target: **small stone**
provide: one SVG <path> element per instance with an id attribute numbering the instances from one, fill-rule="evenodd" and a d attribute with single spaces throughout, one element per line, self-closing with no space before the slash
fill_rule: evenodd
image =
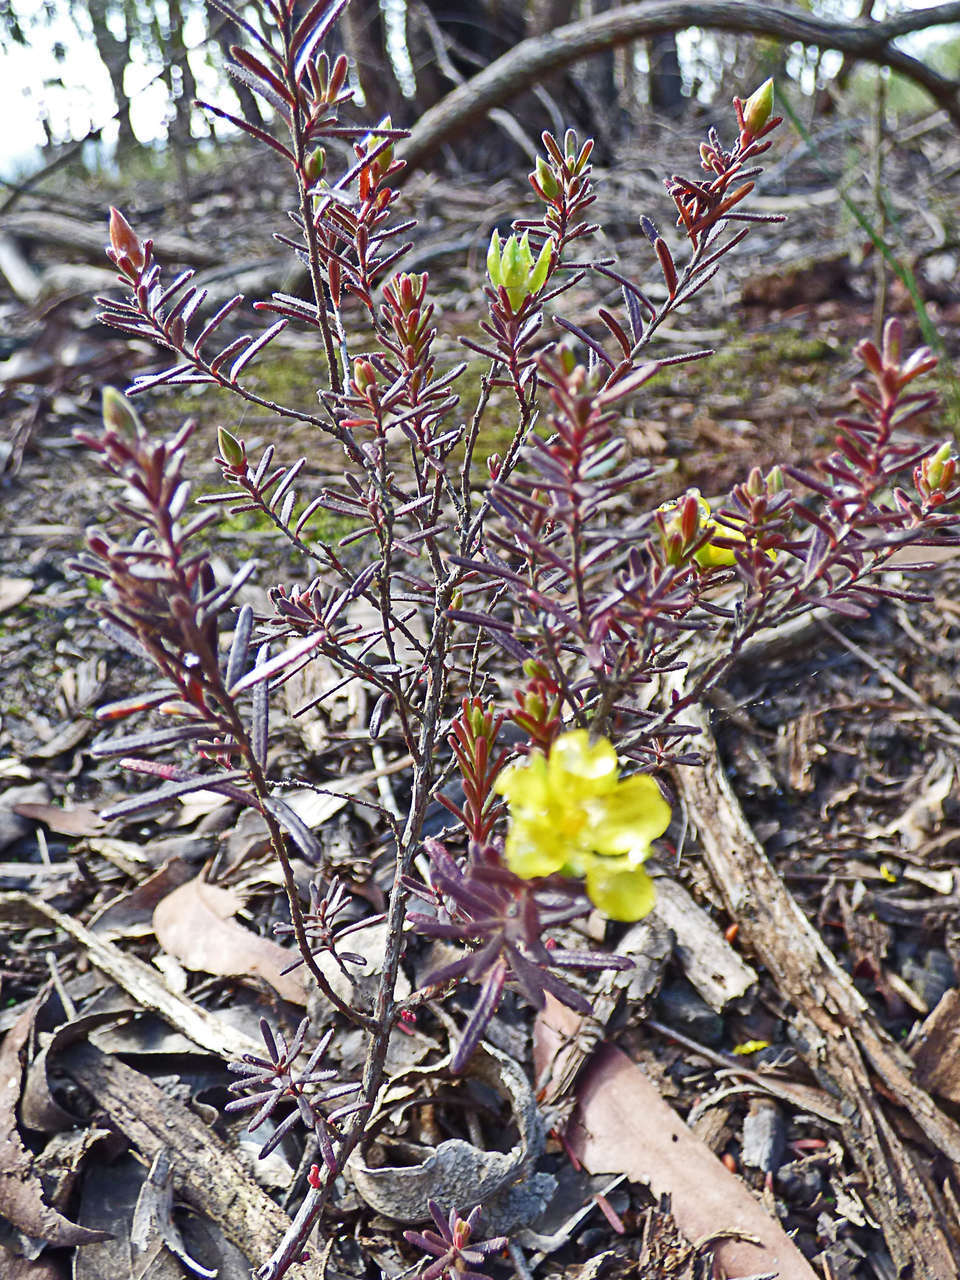
<path id="1" fill-rule="evenodd" d="M 930 973 L 939 975 L 946 984 L 948 989 L 957 985 L 957 976 L 954 964 L 946 950 L 939 948 L 931 948 L 924 954 L 924 966 Z"/>
<path id="2" fill-rule="evenodd" d="M 801 1160 L 782 1165 L 776 1173 L 776 1184 L 781 1194 L 793 1204 L 804 1206 L 811 1204 L 822 1191 L 824 1183 L 823 1172 L 817 1165 Z"/>
<path id="3" fill-rule="evenodd" d="M 952 963 L 947 968 L 935 960 L 935 968 L 928 967 L 928 964 L 921 965 L 914 960 L 908 959 L 903 964 L 901 975 L 926 1005 L 928 1010 L 933 1009 L 945 993 L 956 985 Z"/>
<path id="4" fill-rule="evenodd" d="M 757 1100 L 752 1103 L 743 1124 L 741 1157 L 744 1164 L 765 1173 L 776 1172 L 782 1162 L 786 1144 L 785 1123 L 779 1108 L 769 1100 Z"/>
<path id="5" fill-rule="evenodd" d="M 724 1023 L 722 1018 L 710 1008 L 691 985 L 683 979 L 663 986 L 657 1001 L 659 1014 L 671 1029 L 682 1033 L 708 1047 L 714 1047 L 720 1044 L 724 1037 Z"/>

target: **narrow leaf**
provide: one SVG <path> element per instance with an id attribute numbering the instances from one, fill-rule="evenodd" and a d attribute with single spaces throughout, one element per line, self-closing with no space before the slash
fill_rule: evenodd
<path id="1" fill-rule="evenodd" d="M 317 647 L 324 639 L 323 633 L 319 633 L 303 638 L 263 665 L 255 667 L 228 690 L 228 694 L 232 698 L 245 690 L 271 678 L 296 662 Z"/>
<path id="2" fill-rule="evenodd" d="M 266 799 L 265 806 L 281 824 L 307 858 L 315 864 L 323 861 L 323 851 L 319 843 L 305 824 L 289 805 L 279 798 L 274 797 Z"/>
<path id="3" fill-rule="evenodd" d="M 254 612 L 251 605 L 246 604 L 241 609 L 238 615 L 230 651 L 228 657 L 225 681 L 228 688 L 232 687 L 240 677 L 246 662 L 247 654 L 254 621 Z"/>

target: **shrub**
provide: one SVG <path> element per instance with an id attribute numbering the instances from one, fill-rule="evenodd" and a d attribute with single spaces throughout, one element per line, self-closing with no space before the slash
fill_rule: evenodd
<path id="1" fill-rule="evenodd" d="M 465 366 L 438 367 L 428 276 L 401 272 L 405 223 L 396 216 L 402 133 L 385 120 L 367 134 L 340 124 L 347 63 L 322 51 L 339 6 L 321 1 L 297 17 L 292 0 L 264 0 L 267 36 L 221 4 L 251 41 L 235 53 L 235 73 L 273 107 L 283 137 L 234 121 L 289 162 L 297 187 L 292 248 L 310 267 L 309 297 L 277 293 L 253 306 L 277 319 L 259 332 L 229 337 L 241 298 L 203 318 L 204 297 L 187 272 L 166 286 L 150 244 L 114 209 L 108 251 L 127 294 L 102 301 L 106 322 L 171 352 L 172 364 L 129 390 L 207 383 L 275 415 L 277 437 L 254 459 L 240 435 L 221 426 L 217 461 L 226 487 L 190 514 L 186 424 L 169 442 L 154 441 L 128 397 L 105 392 L 102 433 L 79 437 L 128 488 L 117 508 L 132 530 L 122 542 L 92 530 L 82 569 L 104 584 L 98 606 L 109 634 L 148 658 L 160 678 L 156 689 L 102 709 L 105 722 L 156 709 L 167 726 L 104 740 L 98 748 L 160 783 L 112 808 L 116 817 L 204 787 L 261 813 L 285 880 L 295 946 L 321 992 L 368 1036 L 361 1084 L 328 1087 L 333 1071 L 318 1066 L 327 1037 L 299 1071 L 305 1026 L 290 1045 L 263 1024 L 269 1059 L 251 1058 L 244 1070 L 258 1124 L 283 1098 L 318 1139 L 324 1159 L 291 1234 L 260 1274 L 273 1280 L 289 1267 L 357 1142 L 382 1081 L 388 1039 L 425 993 L 402 1002 L 394 992 L 407 930 L 451 941 L 463 950 L 427 980 L 437 997 L 464 981 L 480 986 L 452 1064 L 462 1069 L 508 985 L 539 1006 L 546 991 L 585 1012 L 591 1003 L 564 971 L 626 965 L 620 957 L 562 950 L 551 931 L 597 904 L 612 919 L 634 920 L 650 909 L 653 888 L 641 865 L 670 817 L 654 771 L 697 763 L 684 712 L 718 680 L 750 636 L 819 606 L 861 617 L 882 597 L 908 595 L 886 580 L 894 551 L 954 525 L 955 460 L 948 447 L 917 445 L 903 433 L 935 404 L 911 384 L 935 365 L 927 350 L 904 354 L 899 324 L 887 324 L 882 349 L 866 341 L 857 348 L 869 381 L 856 387 L 860 414 L 839 419 L 836 450 L 809 472 L 787 464 L 750 474 L 713 508 L 695 491 L 654 509 L 642 496 L 653 469 L 643 460 L 624 465 L 618 414 L 661 367 L 705 354 L 656 361 L 644 355 L 658 326 L 705 285 L 761 216 L 748 208 L 754 178 L 775 126 L 770 82 L 740 102 L 731 147 L 712 129 L 700 150 L 700 174 L 665 181 L 685 253 L 678 259 L 648 216 L 641 219 L 658 285 L 644 288 L 592 251 L 590 141 L 549 135 L 529 181 L 542 211 L 489 244 L 486 321 L 464 347 L 484 367 L 476 401 L 461 406 L 456 389 Z M 314 835 L 276 793 L 267 767 L 271 694 L 318 655 L 372 691 L 371 740 L 389 732 L 412 758 L 400 816 L 384 813 L 396 845 L 384 964 L 373 1008 L 354 1008 L 333 990 L 316 957 L 330 951 L 343 971 L 358 958 L 343 950 L 346 890 L 321 871 L 305 911 L 294 882 L 288 843 L 318 866 L 323 856 Z M 254 563 L 218 584 L 197 535 L 223 512 L 260 512 L 300 555 L 303 582 L 274 586 L 269 617 L 236 603 Z M 254 391 L 245 373 L 289 323 L 315 333 L 328 374 L 313 412 L 273 404 Z M 283 418 L 306 423 L 341 446 L 345 479 L 301 500 L 296 484 L 305 460 L 281 461 Z M 557 314 L 562 294 L 591 274 L 621 286 L 622 313 L 600 308 L 601 338 Z M 479 477 L 478 448 L 493 388 L 506 388 L 516 405 L 512 438 Z M 454 1210 L 432 1207 L 442 1235 L 415 1237 L 438 1255 L 467 1241 Z M 658 677 L 686 666 L 694 649 L 701 660 L 674 701 L 657 702 Z M 353 528 L 335 544 L 310 535 L 319 512 L 349 517 Z M 424 817 L 437 796 L 453 815 L 442 841 L 424 839 Z M 355 159 L 336 174 L 323 144 L 348 137 Z M 353 350 L 343 320 L 348 306 L 364 323 L 364 350 Z M 624 525 L 615 502 L 632 493 L 636 514 Z M 428 852 L 428 881 L 413 877 L 414 858 Z"/>

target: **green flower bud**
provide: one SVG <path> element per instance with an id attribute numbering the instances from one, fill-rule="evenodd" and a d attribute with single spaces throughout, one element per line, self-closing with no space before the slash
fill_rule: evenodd
<path id="1" fill-rule="evenodd" d="M 324 147 L 319 147 L 307 156 L 304 167 L 305 176 L 308 182 L 315 183 L 321 178 L 326 166 L 326 153 Z"/>
<path id="2" fill-rule="evenodd" d="M 515 310 L 524 297 L 526 292 L 516 294 L 518 302 L 514 304 L 514 295 L 510 290 L 520 290 L 521 286 L 525 286 L 533 263 L 532 255 L 529 244 L 529 235 L 526 231 L 519 241 L 514 234 L 509 238 L 504 246 L 501 257 L 500 268 L 503 285 L 507 290 Z"/>
<path id="3" fill-rule="evenodd" d="M 550 677 L 548 669 L 539 660 L 532 658 L 528 658 L 522 664 L 522 670 L 524 675 L 529 679 L 533 679 L 549 681 Z"/>
<path id="4" fill-rule="evenodd" d="M 521 239 L 512 234 L 501 248 L 498 232 L 494 231 L 487 256 L 487 272 L 493 287 L 505 289 L 511 307 L 514 312 L 519 311 L 528 297 L 537 294 L 542 288 L 547 278 L 552 260 L 553 248 L 552 240 L 546 240 L 535 262 L 529 243 L 529 233 L 525 232 Z"/>
<path id="5" fill-rule="evenodd" d="M 773 80 L 769 78 L 744 102 L 742 110 L 745 129 L 751 136 L 757 135 L 765 126 L 772 115 L 774 99 L 774 89 Z"/>
<path id="6" fill-rule="evenodd" d="M 487 274 L 494 288 L 499 288 L 503 283 L 501 271 L 501 245 L 498 231 L 495 229 L 492 234 L 486 261 Z"/>
<path id="7" fill-rule="evenodd" d="M 244 443 L 222 426 L 218 428 L 218 445 L 221 458 L 232 467 L 239 467 L 245 464 L 246 459 Z"/>
<path id="8" fill-rule="evenodd" d="M 572 347 L 566 343 L 561 343 L 557 349 L 557 353 L 559 361 L 564 373 L 568 377 L 572 376 L 577 365 L 576 356 Z"/>
<path id="9" fill-rule="evenodd" d="M 102 393 L 102 419 L 105 427 L 135 438 L 143 436 L 144 430 L 138 414 L 130 400 L 114 387 L 105 386 Z"/>
<path id="10" fill-rule="evenodd" d="M 552 168 L 543 157 L 538 156 L 534 173 L 530 175 L 531 180 L 535 179 L 544 196 L 549 200 L 553 200 L 559 195 L 560 185 Z"/>
<path id="11" fill-rule="evenodd" d="M 392 140 L 377 156 L 375 163 L 381 166 L 382 171 L 386 171 L 392 162 L 394 151 Z M 385 140 L 382 135 L 372 134 L 366 140 L 366 154 L 370 154 Z M 385 130 L 392 130 L 392 118 L 388 115 L 383 118 L 378 127 Z"/>
<path id="12" fill-rule="evenodd" d="M 538 294 L 545 284 L 552 260 L 553 252 L 553 243 L 551 239 L 547 239 L 542 246 L 537 260 L 529 276 L 528 283 L 528 292 L 532 295 Z"/>
<path id="13" fill-rule="evenodd" d="M 952 486 L 956 472 L 957 459 L 953 456 L 951 442 L 944 442 L 935 453 L 922 460 L 917 472 L 918 487 L 925 499 L 947 491 Z"/>

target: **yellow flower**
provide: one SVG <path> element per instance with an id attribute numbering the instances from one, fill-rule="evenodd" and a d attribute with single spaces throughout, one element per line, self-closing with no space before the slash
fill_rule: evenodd
<path id="1" fill-rule="evenodd" d="M 741 529 L 727 523 L 719 524 L 713 519 L 710 505 L 697 488 L 692 488 L 679 499 L 662 504 L 658 509 L 664 516 L 664 536 L 665 550 L 669 552 L 675 541 L 680 549 L 706 532 L 711 538 L 694 553 L 694 559 L 701 568 L 706 569 L 732 565 L 737 562 L 734 547 L 717 545 L 715 539 L 719 538 L 736 543 L 746 543 Z M 688 527 L 684 527 L 684 510 L 688 497 L 695 500 L 695 519 L 688 522 Z M 776 551 L 766 550 L 767 558 L 776 559 Z M 668 562 L 676 562 L 671 560 L 668 553 Z"/>
<path id="2" fill-rule="evenodd" d="M 670 820 L 670 810 L 654 779 L 644 774 L 621 780 L 616 752 L 608 739 L 591 742 L 586 730 L 576 730 L 558 737 L 547 758 L 538 753 L 500 773 L 494 788 L 510 805 L 510 824 L 504 853 L 508 867 L 524 879 L 558 873 L 584 879 L 588 896 L 600 910 L 615 920 L 636 920 L 650 912 L 654 897 L 652 882 L 641 866 L 649 854 L 651 841 L 663 834 Z"/>

